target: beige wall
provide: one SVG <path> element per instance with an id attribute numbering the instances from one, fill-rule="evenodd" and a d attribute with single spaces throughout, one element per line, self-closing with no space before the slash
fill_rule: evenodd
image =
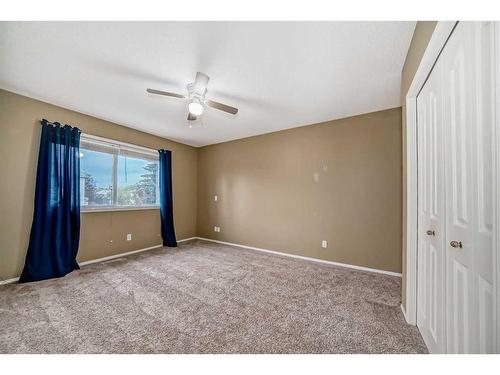
<path id="1" fill-rule="evenodd" d="M 406 95 L 415 74 L 437 23 L 436 21 L 418 21 L 414 33 L 406 58 L 402 72 L 401 93 L 402 112 L 403 160 L 403 209 L 402 234 L 403 232 L 402 241 L 403 277 L 402 294 L 403 306 L 406 306 L 406 149 L 405 145 L 406 133 Z"/>
<path id="2" fill-rule="evenodd" d="M 33 197 L 41 127 L 39 121 L 43 118 L 79 127 L 83 132 L 156 149 L 163 148 L 171 150 L 173 155 L 173 185 L 175 228 L 178 239 L 196 236 L 197 192 L 197 150 L 191 147 L 95 118 L 5 91 L 0 89 L 0 280 L 19 276 L 23 266 L 28 243 L 33 211 Z M 82 213 L 81 237 L 78 260 L 83 261 L 161 244 L 159 209 L 121 212 Z M 133 241 L 126 241 L 126 233 L 133 233 Z"/>
<path id="3" fill-rule="evenodd" d="M 28 243 L 33 211 L 33 200 L 40 131 L 39 119 L 45 118 L 77 126 L 87 133 L 157 149 L 166 148 L 173 151 L 174 212 L 177 239 L 200 236 L 328 260 L 397 272 L 401 272 L 401 109 L 397 108 L 195 149 L 191 147 L 5 91 L 0 90 L 0 153 L 2 182 L 0 188 L 0 279 L 6 279 L 18 276 L 22 268 Z M 84 261 L 161 244 L 159 210 L 142 210 L 121 212 L 83 213 L 78 261 Z M 329 242 L 327 250 L 320 247 L 321 239 Z M 221 233 L 213 233 L 213 225 L 221 226 Z M 133 233 L 133 241 L 126 241 L 126 233 Z M 220 197 L 217 203 L 212 200 L 215 193 Z"/>
<path id="4" fill-rule="evenodd" d="M 199 236 L 328 260 L 397 272 L 401 271 L 401 108 L 388 110 L 229 142 L 200 148 L 198 155 L 198 222 L 197 231 Z M 322 239 L 328 240 L 329 247 L 323 250 L 320 245 Z M 221 226 L 221 233 L 214 233 L 213 225 Z M 217 203 L 213 198 L 216 193 L 220 199 Z"/>

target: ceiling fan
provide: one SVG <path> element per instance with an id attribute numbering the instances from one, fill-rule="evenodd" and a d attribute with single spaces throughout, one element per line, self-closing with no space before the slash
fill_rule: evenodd
<path id="1" fill-rule="evenodd" d="M 209 76 L 198 71 L 194 82 L 187 85 L 188 94 L 186 95 L 188 96 L 170 92 L 147 88 L 148 93 L 166 96 L 188 100 L 188 111 L 189 111 L 187 119 L 190 121 L 194 121 L 203 114 L 205 105 L 206 106 L 235 115 L 238 111 L 237 108 L 204 98 L 207 92 L 207 85 L 209 81 Z"/>

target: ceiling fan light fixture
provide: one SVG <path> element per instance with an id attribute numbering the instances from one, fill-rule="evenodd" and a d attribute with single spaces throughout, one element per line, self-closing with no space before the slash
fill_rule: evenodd
<path id="1" fill-rule="evenodd" d="M 202 104 L 196 99 L 192 99 L 188 105 L 188 109 L 191 114 L 195 116 L 198 116 L 202 114 L 204 109 L 203 108 Z"/>
<path id="2" fill-rule="evenodd" d="M 234 115 L 238 114 L 238 108 L 233 107 L 228 105 L 205 98 L 207 91 L 207 85 L 209 81 L 208 75 L 197 71 L 195 81 L 186 85 L 187 91 L 187 95 L 184 95 L 171 92 L 147 88 L 147 92 L 151 94 L 161 95 L 169 97 L 173 97 L 181 99 L 187 99 L 188 105 L 188 121 L 196 121 L 198 117 L 204 113 L 205 106 L 211 108 Z"/>

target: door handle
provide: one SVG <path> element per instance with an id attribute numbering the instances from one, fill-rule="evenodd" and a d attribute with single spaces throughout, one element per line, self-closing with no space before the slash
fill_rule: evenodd
<path id="1" fill-rule="evenodd" d="M 427 229 L 426 234 L 429 235 L 435 236 L 435 231 L 433 230 L 428 230 Z"/>
<path id="2" fill-rule="evenodd" d="M 463 246 L 461 241 L 451 241 L 450 244 L 451 247 L 456 248 L 462 248 Z"/>

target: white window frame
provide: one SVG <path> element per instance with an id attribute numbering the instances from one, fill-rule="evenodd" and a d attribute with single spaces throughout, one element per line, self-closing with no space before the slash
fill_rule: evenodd
<path id="1" fill-rule="evenodd" d="M 147 156 L 159 161 L 159 154 L 157 150 L 152 149 L 128 143 L 97 136 L 85 133 L 82 133 L 79 139 L 90 143 L 105 143 L 117 148 L 136 152 Z M 111 205 L 89 206 L 85 206 L 81 205 L 80 208 L 81 213 L 116 211 L 126 211 L 143 210 L 160 209 L 159 198 L 159 173 L 158 178 L 156 192 L 156 204 L 152 205 L 136 206 L 120 206 L 115 204 Z M 117 156 L 114 160 L 112 181 L 113 179 L 113 201 L 116 202 L 117 182 Z"/>

